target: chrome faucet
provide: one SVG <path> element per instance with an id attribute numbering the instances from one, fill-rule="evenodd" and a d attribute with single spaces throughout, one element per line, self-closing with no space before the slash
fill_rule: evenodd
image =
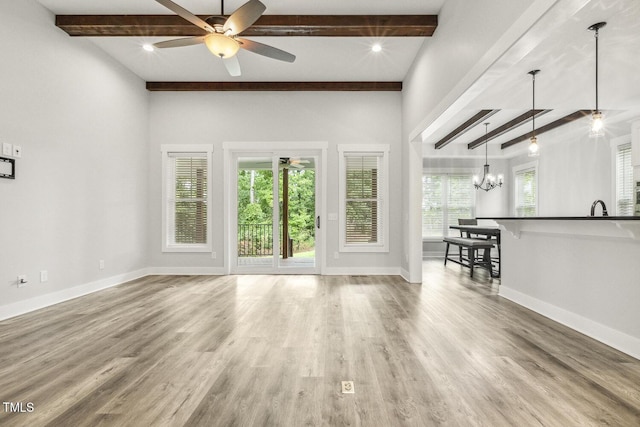
<path id="1" fill-rule="evenodd" d="M 602 216 L 608 216 L 608 214 L 605 203 L 601 200 L 598 200 L 594 201 L 591 207 L 591 216 L 594 216 L 595 209 L 598 204 L 601 204 L 602 206 Z"/>

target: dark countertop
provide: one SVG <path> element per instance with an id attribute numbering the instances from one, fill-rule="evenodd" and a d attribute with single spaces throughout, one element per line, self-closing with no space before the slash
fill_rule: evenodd
<path id="1" fill-rule="evenodd" d="M 537 220 L 585 220 L 594 221 L 592 220 L 601 221 L 617 221 L 640 220 L 640 216 L 577 216 L 579 217 L 571 216 L 551 216 L 549 217 L 478 217 L 477 220 L 492 220 L 496 221 L 505 220 L 520 220 L 524 221 Z"/>

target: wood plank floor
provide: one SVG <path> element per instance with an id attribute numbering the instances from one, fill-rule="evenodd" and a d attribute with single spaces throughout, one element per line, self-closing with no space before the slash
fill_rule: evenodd
<path id="1" fill-rule="evenodd" d="M 323 426 L 429 426 L 433 425 L 538 426 L 640 425 L 640 362 L 497 296 L 497 283 L 481 273 L 473 280 L 458 266 L 426 261 L 423 285 L 411 285 L 396 277 L 343 276 L 333 277 L 303 276 L 149 277 L 22 316 L 0 322 L 0 401 L 33 403 L 33 412 L 11 413 L 0 407 L 0 426 Z M 355 394 L 340 394 L 342 380 L 355 381 Z"/>

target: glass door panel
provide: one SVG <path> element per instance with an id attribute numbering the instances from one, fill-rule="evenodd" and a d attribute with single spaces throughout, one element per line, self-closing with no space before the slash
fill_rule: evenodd
<path id="1" fill-rule="evenodd" d="M 278 249 L 277 234 L 274 240 L 274 229 L 273 225 L 274 209 L 273 203 L 274 189 L 273 157 L 239 157 L 237 163 L 237 266 L 251 266 L 272 268 L 274 264 L 274 255 Z"/>
<path id="2" fill-rule="evenodd" d="M 316 162 L 314 157 L 279 157 L 278 180 L 279 211 L 278 236 L 280 250 L 278 256 L 278 267 L 287 269 L 298 268 L 314 268 L 316 264 L 315 243 L 316 217 Z"/>

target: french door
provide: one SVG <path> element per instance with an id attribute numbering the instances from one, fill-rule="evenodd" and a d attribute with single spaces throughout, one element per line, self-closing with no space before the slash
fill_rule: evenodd
<path id="1" fill-rule="evenodd" d="M 234 152 L 231 157 L 231 190 L 230 269 L 231 273 L 250 274 L 319 274 L 320 234 L 320 218 L 319 199 L 321 154 L 316 151 L 300 151 Z"/>

